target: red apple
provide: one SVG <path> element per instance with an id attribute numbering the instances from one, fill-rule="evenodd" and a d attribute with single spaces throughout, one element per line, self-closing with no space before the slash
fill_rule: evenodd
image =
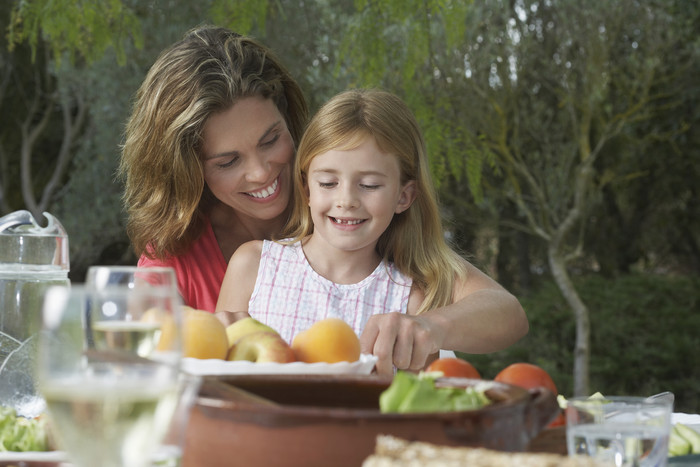
<path id="1" fill-rule="evenodd" d="M 237 340 L 230 349 L 228 354 L 227 361 L 245 360 L 260 363 L 268 362 L 287 363 L 295 361 L 294 353 L 289 345 L 277 332 L 264 331 L 250 333 Z"/>

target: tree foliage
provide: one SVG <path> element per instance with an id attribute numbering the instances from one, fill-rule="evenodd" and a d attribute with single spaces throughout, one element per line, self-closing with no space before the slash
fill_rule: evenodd
<path id="1" fill-rule="evenodd" d="M 577 393 L 587 393 L 588 307 L 577 291 L 575 276 L 581 270 L 612 276 L 642 269 L 700 272 L 699 131 L 690 131 L 700 123 L 699 38 L 694 28 L 700 19 L 700 4 L 691 0 L 598 0 L 589 3 L 570 0 L 385 0 L 279 0 L 275 1 L 215 0 L 192 2 L 184 0 L 32 1 L 13 0 L 11 9 L 0 12 L 0 23 L 9 33 L 0 40 L 0 109 L 14 109 L 0 114 L 0 206 L 4 212 L 35 204 L 52 208 L 71 229 L 71 259 L 86 266 L 107 258 L 125 261 L 126 244 L 119 202 L 120 187 L 113 180 L 121 134 L 131 97 L 158 53 L 192 27 L 209 21 L 256 37 L 273 48 L 299 80 L 313 108 L 347 87 L 381 87 L 400 95 L 414 111 L 424 131 L 432 168 L 446 214 L 451 218 L 450 234 L 506 285 L 530 285 L 530 274 L 550 273 L 579 325 Z M 28 140 L 20 128 L 37 128 L 44 114 L 49 122 L 24 154 Z M 91 199 L 101 214 L 87 216 L 83 200 Z M 67 142 L 69 163 L 60 158 L 62 142 Z M 34 100 L 47 112 L 31 113 Z M 83 128 L 72 136 L 67 128 Z"/>
<path id="2" fill-rule="evenodd" d="M 123 65 L 126 61 L 125 42 L 132 41 L 138 46 L 142 46 L 141 31 L 141 23 L 130 3 L 120 0 L 34 0 L 15 2 L 12 7 L 8 30 L 10 52 L 16 45 L 26 41 L 31 45 L 34 56 L 41 43 L 49 44 L 55 62 L 60 62 L 65 52 L 73 62 L 78 54 L 90 62 L 99 59 L 110 46 L 115 50 L 118 62 Z"/>

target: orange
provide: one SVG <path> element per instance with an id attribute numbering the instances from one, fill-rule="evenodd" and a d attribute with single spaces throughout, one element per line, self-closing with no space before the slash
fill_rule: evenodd
<path id="1" fill-rule="evenodd" d="M 548 389 L 556 395 L 558 392 L 555 384 L 551 377 L 545 370 L 538 366 L 530 363 L 513 363 L 501 371 L 494 379 L 496 381 L 522 387 L 526 389 L 531 389 L 539 387 L 543 387 Z"/>
<path id="2" fill-rule="evenodd" d="M 360 358 L 360 342 L 358 337 L 350 326 L 342 320 L 337 318 L 328 318 L 315 323 L 308 329 L 297 334 L 292 340 L 292 348 L 298 361 L 309 363 L 323 362 L 332 363 L 343 361 L 354 362 Z"/>
<path id="3" fill-rule="evenodd" d="M 460 358 L 440 358 L 432 362 L 426 369 L 427 372 L 439 371 L 443 373 L 445 377 L 462 377 L 480 379 L 481 377 L 479 373 L 474 366 L 465 360 Z"/>
<path id="4" fill-rule="evenodd" d="M 183 315 L 183 356 L 187 357 L 203 359 L 225 359 L 229 350 L 228 339 L 225 326 L 215 315 L 206 311 L 189 308 L 185 308 Z"/>

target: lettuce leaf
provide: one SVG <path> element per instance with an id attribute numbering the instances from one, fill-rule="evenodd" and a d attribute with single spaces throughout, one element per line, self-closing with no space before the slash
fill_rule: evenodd
<path id="1" fill-rule="evenodd" d="M 399 370 L 394 377 L 392 383 L 380 396 L 379 404 L 381 413 L 407 413 L 460 411 L 477 409 L 489 404 L 490 401 L 483 391 L 470 387 L 465 388 L 447 387 L 435 387 L 435 379 L 442 374 L 428 373 L 415 374 Z"/>
<path id="2" fill-rule="evenodd" d="M 15 410 L 12 408 L 0 406 L 0 452 L 11 451 L 48 451 L 48 440 L 46 423 L 43 418 L 28 419 L 17 415 Z"/>

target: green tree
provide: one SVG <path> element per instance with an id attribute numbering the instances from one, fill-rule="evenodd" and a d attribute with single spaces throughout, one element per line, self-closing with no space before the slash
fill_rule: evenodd
<path id="1" fill-rule="evenodd" d="M 448 215 L 453 219 L 449 234 L 470 250 L 476 250 L 489 266 L 507 272 L 517 260 L 519 271 L 512 280 L 524 285 L 532 269 L 549 270 L 576 319 L 575 394 L 588 393 L 589 312 L 570 276 L 577 270 L 598 270 L 612 274 L 634 268 L 700 264 L 699 211 L 697 191 L 699 149 L 697 136 L 688 130 L 699 123 L 698 37 L 693 28 L 699 18 L 700 6 L 691 0 L 599 0 L 591 4 L 565 0 L 454 1 L 448 0 L 326 1 L 277 1 L 209 0 L 204 2 L 120 0 L 78 2 L 13 2 L 12 18 L 3 18 L 16 49 L 0 51 L 2 63 L 21 63 L 26 76 L 33 72 L 29 57 L 49 72 L 55 90 L 76 82 L 89 112 L 69 173 L 59 178 L 61 211 L 75 220 L 75 238 L 94 262 L 101 244 L 108 240 L 119 250 L 121 219 L 116 210 L 119 186 L 112 183 L 121 126 L 128 112 L 127 103 L 158 52 L 195 24 L 210 22 L 255 35 L 275 49 L 302 84 L 314 108 L 345 87 L 382 86 L 407 100 L 424 129 L 433 171 Z M 1 112 L 0 155 L 3 208 L 20 204 L 16 189 L 5 190 L 19 172 L 20 131 L 7 131 L 10 113 Z M 20 94 L 12 92 L 15 78 L 0 75 L 0 105 L 3 109 Z M 105 219 L 87 218 L 77 206 L 87 197 L 102 203 Z M 47 135 L 38 154 L 54 162 L 61 131 Z M 53 107 L 52 122 L 61 122 L 60 107 Z M 48 178 L 33 181 L 37 194 Z M 78 116 L 76 99 L 71 116 Z"/>
<path id="2" fill-rule="evenodd" d="M 31 211 L 37 219 L 42 219 L 41 213 L 48 209 L 57 191 L 63 184 L 73 149 L 84 128 L 87 110 L 82 91 L 78 84 L 69 80 L 50 57 L 45 43 L 40 41 L 33 50 L 33 60 L 29 59 L 30 48 L 18 47 L 16 53 L 9 52 L 6 42 L 0 51 L 0 108 L 5 110 L 0 118 L 2 129 L 0 133 L 0 166 L 3 170 L 0 179 L 0 207 L 3 213 L 23 207 Z"/>
<path id="3" fill-rule="evenodd" d="M 588 309 L 571 280 L 571 266 L 584 265 L 592 258 L 584 240 L 589 219 L 606 214 L 600 207 L 604 190 L 620 187 L 619 182 L 634 176 L 651 141 L 665 141 L 686 131 L 684 126 L 663 132 L 657 121 L 662 112 L 678 108 L 683 95 L 680 87 L 671 84 L 689 68 L 680 61 L 664 66 L 670 56 L 693 48 L 682 41 L 693 37 L 688 30 L 678 28 L 671 1 L 646 4 L 635 1 L 597 2 L 595 6 L 564 0 L 555 2 L 526 1 L 478 2 L 458 10 L 452 2 L 359 3 L 360 10 L 347 43 L 347 68 L 358 74 L 358 83 L 383 85 L 406 96 L 425 126 L 433 160 L 433 172 L 438 176 L 466 177 L 475 202 L 481 200 L 480 176 L 485 163 L 495 168 L 485 203 L 503 207 L 508 200 L 517 208 L 516 216 L 505 219 L 509 226 L 532 234 L 546 245 L 547 266 L 576 319 L 576 340 L 574 352 L 575 395 L 588 394 L 589 385 L 590 325 Z M 642 127 L 651 133 L 642 136 Z"/>

